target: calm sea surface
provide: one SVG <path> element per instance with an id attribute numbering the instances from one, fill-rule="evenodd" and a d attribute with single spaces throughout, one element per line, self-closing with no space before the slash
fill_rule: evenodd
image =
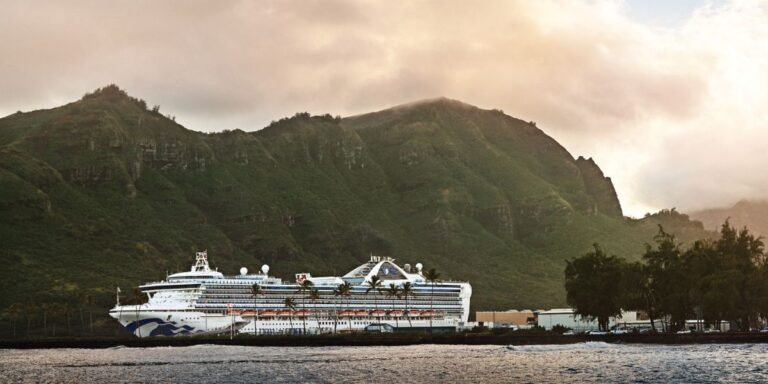
<path id="1" fill-rule="evenodd" d="M 200 383 L 211 382 L 283 382 L 400 383 L 487 382 L 636 382 L 640 383 L 663 382 L 768 382 L 768 345 L 708 345 L 674 346 L 619 345 L 591 342 L 561 346 L 489 346 L 429 345 L 397 347 L 323 347 L 305 348 L 220 346 L 206 345 L 186 347 L 87 349 L 24 350 L 0 350 L 0 382 L 69 382 L 73 383 L 144 382 Z"/>

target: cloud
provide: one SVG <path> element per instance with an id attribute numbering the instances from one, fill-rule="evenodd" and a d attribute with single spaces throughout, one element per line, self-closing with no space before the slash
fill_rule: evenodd
<path id="1" fill-rule="evenodd" d="M 724 204 L 743 198 L 763 196 L 768 184 L 763 167 L 765 155 L 768 51 L 768 15 L 764 1 L 737 1 L 704 5 L 682 23 L 667 28 L 642 24 L 630 18 L 627 5 L 620 1 L 497 0 L 476 3 L 456 0 L 407 2 L 375 1 L 160 1 L 8 2 L 0 15 L 0 114 L 58 105 L 76 99 L 84 92 L 114 82 L 172 114 L 191 129 L 211 131 L 232 128 L 256 130 L 273 120 L 298 111 L 350 115 L 428 97 L 446 96 L 532 120 L 576 155 L 592 156 L 613 179 L 625 208 L 632 214 L 669 206 L 687 209 Z"/>

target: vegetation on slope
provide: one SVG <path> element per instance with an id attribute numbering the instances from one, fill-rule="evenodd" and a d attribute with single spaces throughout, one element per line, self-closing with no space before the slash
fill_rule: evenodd
<path id="1" fill-rule="evenodd" d="M 431 100 L 344 119 L 299 113 L 255 132 L 231 131 L 209 134 L 190 131 L 115 86 L 108 86 L 60 108 L 13 114 L 0 120 L 0 261 L 5 266 L 0 277 L 0 309 L 16 303 L 63 303 L 66 308 L 95 309 L 101 316 L 114 302 L 114 286 L 128 288 L 188 267 L 196 250 L 208 249 L 212 263 L 225 273 L 235 273 L 241 265 L 253 270 L 263 263 L 271 264 L 273 273 L 290 280 L 295 272 L 308 271 L 316 275 L 344 273 L 374 254 L 388 254 L 402 263 L 421 262 L 450 278 L 470 281 L 474 286 L 473 309 L 563 306 L 562 268 L 566 259 L 584 252 L 597 240 L 615 254 L 637 259 L 661 222 L 684 241 L 707 236 L 701 225 L 671 210 L 639 220 L 625 219 L 611 182 L 591 160 L 576 159 L 532 123 L 446 99 Z M 24 309 L 39 323 L 43 312 L 39 306 Z"/>

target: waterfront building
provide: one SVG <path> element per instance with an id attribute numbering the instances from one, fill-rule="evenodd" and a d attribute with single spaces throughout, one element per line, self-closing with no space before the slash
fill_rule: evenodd
<path id="1" fill-rule="evenodd" d="M 575 314 L 575 310 L 571 308 L 561 308 L 559 309 L 541 310 L 537 311 L 537 324 L 546 330 L 551 330 L 558 325 L 572 330 L 575 332 L 596 331 L 600 329 L 597 320 L 592 320 Z M 651 328 L 650 321 L 643 314 L 636 311 L 623 311 L 621 317 L 611 317 L 609 320 L 609 328 L 640 329 Z M 656 322 L 657 326 L 661 323 Z"/>
<path id="2" fill-rule="evenodd" d="M 518 328 L 523 329 L 530 328 L 536 325 L 536 313 L 532 310 L 509 310 L 507 311 L 477 311 L 475 320 L 482 326 L 490 328 Z"/>

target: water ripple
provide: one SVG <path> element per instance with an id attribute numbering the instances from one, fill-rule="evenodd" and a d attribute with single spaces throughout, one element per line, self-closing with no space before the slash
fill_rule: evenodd
<path id="1" fill-rule="evenodd" d="M 256 347 L 201 345 L 186 347 L 130 348 L 123 347 L 103 349 L 0 350 L 0 370 L 3 374 L 1 381 L 24 383 L 39 382 L 95 383 L 130 382 L 207 383 L 222 382 L 251 383 L 255 382 L 390 383 L 536 382 L 588 382 L 677 383 L 700 382 L 765 382 L 768 374 L 768 345 L 689 345 L 679 346 L 621 345 L 602 343 L 582 343 L 570 345 L 506 346 L 429 345 L 388 347 Z"/>

